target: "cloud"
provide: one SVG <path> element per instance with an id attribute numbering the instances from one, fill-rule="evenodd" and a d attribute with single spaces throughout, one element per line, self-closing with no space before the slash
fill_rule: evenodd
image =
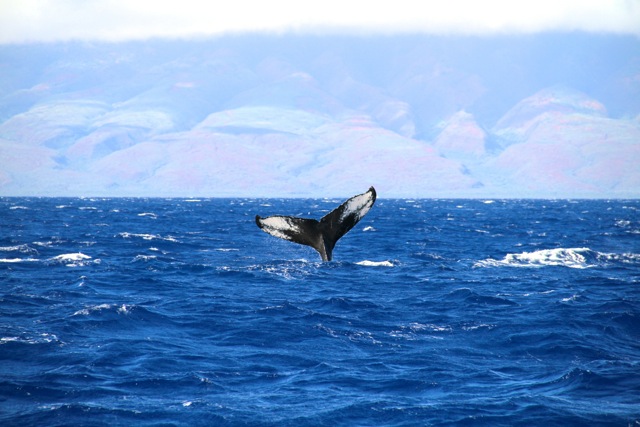
<path id="1" fill-rule="evenodd" d="M 525 33 L 545 31 L 582 31 L 633 34 L 640 36 L 640 2 L 636 0 L 543 0 L 523 1 L 501 0 L 457 0 L 418 2 L 411 0 L 396 0 L 392 2 L 372 2 L 368 0 L 338 0 L 310 1 L 288 0 L 234 0 L 230 2 L 215 2 L 192 0 L 169 1 L 163 0 L 0 0 L 0 43 L 48 42 L 70 40 L 96 40 L 117 41 L 155 37 L 184 37 L 205 36 L 244 32 L 361 33 L 400 33 L 407 32 L 445 34 Z"/>

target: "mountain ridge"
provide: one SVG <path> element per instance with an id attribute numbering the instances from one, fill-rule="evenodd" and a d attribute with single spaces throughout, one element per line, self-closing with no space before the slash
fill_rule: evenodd
<path id="1" fill-rule="evenodd" d="M 619 47 L 609 64 L 586 71 L 578 65 L 589 65 L 613 45 L 640 47 L 640 42 L 623 37 L 562 35 L 552 36 L 488 40 L 423 37 L 373 40 L 360 38 L 234 38 L 195 42 L 156 41 L 116 44 L 57 44 L 50 46 L 0 46 L 0 64 L 6 79 L 0 90 L 0 195 L 141 196 L 342 196 L 373 183 L 385 197 L 640 197 L 640 120 L 640 82 L 639 49 L 621 53 Z M 601 50 L 588 51 L 595 37 Z M 21 76 L 16 70 L 30 70 Z"/>

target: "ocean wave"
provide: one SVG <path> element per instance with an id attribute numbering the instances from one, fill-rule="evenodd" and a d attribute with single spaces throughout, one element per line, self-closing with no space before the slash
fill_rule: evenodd
<path id="1" fill-rule="evenodd" d="M 53 245 L 55 243 L 52 241 L 36 241 L 32 242 L 34 245 L 42 247 L 49 247 Z"/>
<path id="2" fill-rule="evenodd" d="M 384 261 L 378 261 L 362 260 L 364 261 L 356 262 L 356 265 L 374 267 L 394 267 L 394 264 L 388 260 Z"/>
<path id="3" fill-rule="evenodd" d="M 0 337 L 0 345 L 11 343 L 32 344 L 43 344 L 59 341 L 58 337 L 54 334 L 45 333 L 41 333 L 35 336 L 12 336 Z"/>
<path id="4" fill-rule="evenodd" d="M 157 259 L 157 256 L 153 255 L 137 255 L 133 260 L 133 262 L 143 261 L 146 262 Z"/>
<path id="5" fill-rule="evenodd" d="M 177 239 L 171 236 L 164 237 L 156 234 L 136 233 L 122 232 L 117 234 L 117 236 L 123 238 L 127 239 L 132 238 L 141 238 L 144 240 L 161 240 L 173 242 L 177 242 Z"/>
<path id="6" fill-rule="evenodd" d="M 137 216 L 142 217 L 149 217 L 153 219 L 157 219 L 157 215 L 155 213 L 151 212 L 145 212 L 137 214 Z"/>
<path id="7" fill-rule="evenodd" d="M 312 274 L 314 270 L 319 264 L 303 259 L 280 263 L 270 263 L 266 264 L 249 266 L 246 271 L 252 271 L 266 273 L 269 275 L 277 276 L 286 280 L 296 280 L 307 277 Z"/>
<path id="8" fill-rule="evenodd" d="M 363 343 L 377 345 L 383 344 L 370 332 L 362 330 L 344 329 L 335 329 L 327 326 L 321 323 L 314 326 L 314 329 L 332 338 L 345 339 L 352 342 L 359 343 Z"/>
<path id="9" fill-rule="evenodd" d="M 86 316 L 96 312 L 100 312 L 104 310 L 113 311 L 119 314 L 129 314 L 132 309 L 132 305 L 120 304 L 101 304 L 97 305 L 86 307 L 73 313 L 73 316 Z"/>
<path id="10" fill-rule="evenodd" d="M 25 244 L 19 244 L 21 245 L 4 246 L 0 246 L 0 252 L 16 252 L 30 254 L 36 254 L 39 252 L 35 249 L 30 247 L 29 245 Z"/>
<path id="11" fill-rule="evenodd" d="M 33 262 L 38 261 L 38 259 L 32 258 L 0 258 L 0 263 L 14 263 L 29 262 Z"/>
<path id="12" fill-rule="evenodd" d="M 74 253 L 62 254 L 49 259 L 48 262 L 55 264 L 64 264 L 69 267 L 76 267 L 85 266 L 92 263 L 100 263 L 100 259 L 92 260 L 91 256 L 84 254 L 80 252 Z"/>
<path id="13" fill-rule="evenodd" d="M 406 325 L 401 325 L 387 334 L 394 338 L 399 338 L 413 341 L 421 338 L 438 339 L 442 339 L 442 333 L 449 333 L 453 331 L 452 327 L 448 325 L 424 324 L 416 322 L 413 322 Z"/>
<path id="14" fill-rule="evenodd" d="M 618 262 L 635 264 L 640 263 L 640 254 L 627 253 L 623 254 L 603 253 L 586 248 L 558 248 L 556 249 L 547 249 L 527 252 L 508 254 L 502 259 L 498 260 L 490 258 L 476 262 L 472 267 L 500 267 L 504 266 L 515 267 L 534 267 L 557 266 L 572 268 L 582 269 L 600 266 L 610 263 L 614 263 Z"/>

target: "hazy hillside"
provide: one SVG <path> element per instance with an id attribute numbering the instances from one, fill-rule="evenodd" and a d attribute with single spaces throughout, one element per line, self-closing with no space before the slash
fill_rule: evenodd
<path id="1" fill-rule="evenodd" d="M 66 44 L 0 46 L 0 195 L 193 196 L 344 196 L 375 185 L 382 197 L 639 197 L 640 193 L 640 40 L 627 37 L 568 34 L 550 34 L 536 36 L 480 38 L 414 37 L 233 37 L 196 41 L 157 41 L 117 44 Z"/>

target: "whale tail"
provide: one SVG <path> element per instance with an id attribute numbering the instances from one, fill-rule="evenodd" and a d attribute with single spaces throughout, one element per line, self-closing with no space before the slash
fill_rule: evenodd
<path id="1" fill-rule="evenodd" d="M 287 216 L 271 216 L 263 218 L 256 214 L 256 224 L 264 231 L 274 236 L 297 243 L 313 247 L 321 256 L 324 261 L 332 261 L 332 252 L 338 240 L 356 225 L 368 212 L 376 201 L 376 191 L 372 185 L 367 192 L 350 198 L 318 221 L 314 219 L 310 219 Z"/>

